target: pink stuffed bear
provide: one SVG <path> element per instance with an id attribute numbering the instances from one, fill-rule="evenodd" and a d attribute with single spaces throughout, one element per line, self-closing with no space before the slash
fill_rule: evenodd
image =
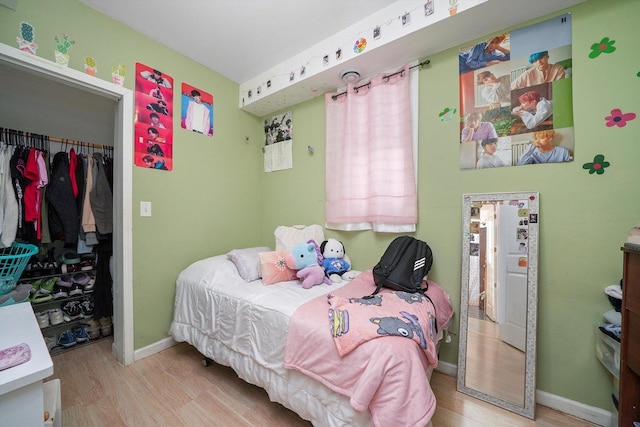
<path id="1" fill-rule="evenodd" d="M 331 284 L 331 280 L 325 275 L 325 272 L 320 263 L 321 256 L 319 252 L 319 247 L 312 239 L 306 243 L 302 243 L 293 248 L 285 257 L 285 262 L 288 267 L 293 270 L 298 270 L 296 276 L 300 279 L 303 288 L 308 289 L 316 285 L 324 283 Z"/>

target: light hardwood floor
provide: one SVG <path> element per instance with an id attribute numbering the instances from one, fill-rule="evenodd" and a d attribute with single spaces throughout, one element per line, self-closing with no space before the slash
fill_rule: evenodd
<path id="1" fill-rule="evenodd" d="M 103 340 L 94 344 L 54 356 L 54 378 L 61 379 L 63 415 L 62 420 L 65 427 L 133 426 L 137 427 L 216 426 L 277 426 L 310 427 L 311 423 L 300 418 L 296 414 L 280 405 L 269 401 L 266 391 L 240 380 L 230 368 L 214 364 L 206 368 L 201 365 L 201 355 L 189 345 L 183 343 L 138 361 L 127 367 L 120 366 L 111 354 L 112 340 Z M 437 398 L 438 407 L 433 418 L 433 427 L 497 427 L 560 426 L 593 427 L 594 425 L 538 405 L 536 422 L 529 420 L 457 392 L 455 378 L 435 371 L 431 383 Z"/>

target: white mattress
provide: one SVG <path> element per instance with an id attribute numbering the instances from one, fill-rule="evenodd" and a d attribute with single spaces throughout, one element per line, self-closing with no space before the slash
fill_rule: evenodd
<path id="1" fill-rule="evenodd" d="M 240 277 L 234 264 L 222 255 L 195 262 L 181 273 L 177 280 L 174 317 L 170 331 L 176 341 L 190 343 L 204 355 L 223 365 L 232 367 L 239 377 L 266 390 L 271 400 L 282 404 L 317 426 L 367 426 L 371 425 L 369 413 L 359 413 L 352 408 L 347 397 L 337 393 L 301 373 L 283 368 L 283 358 L 289 319 L 298 307 L 308 301 L 342 286 L 346 283 L 314 286 L 310 289 L 303 289 L 297 280 L 266 286 L 260 281 L 246 282 Z"/>
<path id="2" fill-rule="evenodd" d="M 342 427 L 346 425 L 370 426 L 369 413 L 357 413 L 351 406 L 347 397 L 334 392 L 323 385 L 300 373 L 283 367 L 283 357 L 289 319 L 297 307 L 344 284 L 314 286 L 310 289 L 303 289 L 297 280 L 266 286 L 260 281 L 246 282 L 240 277 L 234 264 L 222 255 L 195 262 L 179 275 L 177 282 L 174 317 L 170 331 L 176 341 L 190 343 L 204 355 L 223 365 L 232 367 L 239 377 L 266 390 L 271 400 L 282 404 L 317 426 L 329 426 Z"/>

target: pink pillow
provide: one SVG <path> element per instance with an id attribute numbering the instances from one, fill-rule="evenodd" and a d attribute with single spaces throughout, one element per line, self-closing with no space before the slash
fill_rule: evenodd
<path id="1" fill-rule="evenodd" d="M 296 279 L 296 272 L 288 268 L 285 263 L 285 257 L 288 252 L 286 251 L 272 251 L 268 252 L 263 252 L 259 253 L 261 268 L 262 280 L 265 285 L 268 285 L 280 282 L 292 280 Z"/>

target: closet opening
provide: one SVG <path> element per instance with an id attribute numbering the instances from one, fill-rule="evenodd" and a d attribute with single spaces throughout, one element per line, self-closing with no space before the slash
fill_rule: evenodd
<path id="1" fill-rule="evenodd" d="M 24 130 L 29 132 L 82 141 L 89 141 L 113 147 L 113 253 L 112 261 L 113 297 L 113 344 L 112 351 L 119 363 L 126 366 L 134 362 L 132 268 L 132 215 L 133 125 L 132 121 L 134 100 L 132 91 L 112 83 L 54 63 L 0 43 L 0 73 L 3 77 L 0 86 L 0 127 Z"/>

